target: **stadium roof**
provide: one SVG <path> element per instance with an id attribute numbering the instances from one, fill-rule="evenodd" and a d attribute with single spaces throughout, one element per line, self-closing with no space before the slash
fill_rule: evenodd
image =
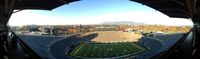
<path id="1" fill-rule="evenodd" d="M 18 0 L 17 5 L 16 4 L 15 9 L 36 9 L 47 10 L 51 10 L 62 5 L 70 3 L 75 1 L 79 1 L 77 0 Z"/>
<path id="2" fill-rule="evenodd" d="M 198 0 L 130 0 L 133 1 L 140 3 L 141 3 L 157 10 L 169 16 L 170 17 L 186 18 L 195 18 L 193 17 L 198 18 L 200 17 L 199 15 L 200 13 L 200 8 L 199 4 L 200 6 L 200 1 Z"/>
<path id="3" fill-rule="evenodd" d="M 194 14 L 196 15 L 200 13 L 198 10 L 200 9 L 198 5 L 200 5 L 200 2 L 197 0 L 131 0 L 139 3 L 141 3 L 148 6 L 153 8 L 169 16 L 170 17 L 188 18 L 192 18 L 194 15 Z M 47 10 L 51 10 L 59 6 L 63 5 L 67 3 L 72 3 L 70 2 L 79 1 L 77 0 L 19 0 L 19 1 L 16 6 L 15 9 L 38 9 Z"/>
<path id="4" fill-rule="evenodd" d="M 197 0 L 130 0 L 133 1 L 138 2 L 153 8 L 165 14 L 170 17 L 186 18 L 194 18 L 194 15 L 196 18 L 200 18 L 200 12 L 197 10 L 200 10 L 200 7 L 197 5 L 200 5 L 200 2 Z M 51 10 L 62 5 L 70 3 L 75 1 L 79 1 L 77 0 L 19 0 L 19 1 L 16 6 L 15 9 L 36 9 L 47 10 Z"/>

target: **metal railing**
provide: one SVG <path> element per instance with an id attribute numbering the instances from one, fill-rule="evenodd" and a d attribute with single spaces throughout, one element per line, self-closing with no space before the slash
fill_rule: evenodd
<path id="1" fill-rule="evenodd" d="M 11 32 L 16 38 L 17 44 L 18 42 L 20 46 L 21 46 L 27 57 L 27 59 L 43 59 L 34 51 L 23 41 L 13 32 Z"/>

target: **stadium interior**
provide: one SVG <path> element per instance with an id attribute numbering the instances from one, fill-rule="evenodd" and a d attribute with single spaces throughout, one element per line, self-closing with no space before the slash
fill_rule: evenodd
<path id="1" fill-rule="evenodd" d="M 134 34 L 134 32 L 128 32 L 110 31 L 100 31 L 96 32 L 82 33 L 69 36 L 59 36 L 61 37 L 55 36 L 56 37 L 48 36 L 42 36 L 24 35 L 19 35 L 20 40 L 21 39 L 29 45 L 31 49 L 32 49 L 45 59 L 50 59 L 57 58 L 55 59 L 70 58 L 130 58 L 143 59 L 147 59 L 152 58 L 164 52 L 165 52 L 180 39 L 184 35 L 182 34 L 177 34 L 171 35 L 173 34 L 167 35 L 159 35 L 154 38 L 150 37 L 143 36 L 138 34 Z M 55 57 L 48 57 L 50 56 L 54 55 L 53 56 Z M 36 42 L 39 44 L 34 44 Z M 164 39 L 162 38 L 167 37 Z M 111 33 L 116 33 L 114 34 Z"/>
<path id="2" fill-rule="evenodd" d="M 7 25 L 10 18 L 12 14 L 26 9 L 47 10 L 51 10 L 65 4 L 68 4 L 79 0 L 40 0 L 42 1 L 36 0 L 0 0 L 0 39 L 1 37 L 0 46 L 0 59 L 80 59 L 118 59 L 173 59 L 200 59 L 200 39 L 199 41 L 200 35 L 199 24 L 200 24 L 199 20 L 200 16 L 199 11 L 199 7 L 200 1 L 198 0 L 141 0 L 129 0 L 134 1 L 151 7 L 165 14 L 170 17 L 186 18 L 190 18 L 194 24 L 191 30 L 190 29 L 187 33 L 165 34 L 160 35 L 154 34 L 151 36 L 140 34 L 135 33 L 137 32 L 115 31 L 117 30 L 111 31 L 98 31 L 78 33 L 60 36 L 52 35 L 54 33 L 49 33 L 50 35 L 32 35 L 22 34 L 20 35 L 12 31 Z"/>

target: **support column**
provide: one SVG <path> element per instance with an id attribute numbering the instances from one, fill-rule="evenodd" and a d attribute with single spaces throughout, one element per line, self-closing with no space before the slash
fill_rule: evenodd
<path id="1" fill-rule="evenodd" d="M 194 42 L 192 43 L 194 44 L 193 47 L 193 51 L 192 55 L 193 53 L 193 58 L 196 59 L 200 59 L 200 22 L 196 21 L 194 24 L 193 31 L 192 29 L 193 34 L 192 38 Z"/>

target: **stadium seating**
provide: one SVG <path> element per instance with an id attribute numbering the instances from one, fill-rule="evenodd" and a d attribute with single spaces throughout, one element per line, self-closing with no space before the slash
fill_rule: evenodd
<path id="1" fill-rule="evenodd" d="M 183 35 L 184 34 L 172 34 L 168 35 L 156 35 L 155 38 L 157 38 L 162 41 L 164 42 L 165 50 L 169 49 L 169 48 L 175 44 L 178 40 L 180 40 Z"/>
<path id="2" fill-rule="evenodd" d="M 82 42 L 87 42 L 96 41 L 100 42 L 111 41 L 106 43 L 109 44 L 111 44 L 111 42 L 117 42 L 130 41 L 124 39 L 131 39 L 135 38 L 130 36 L 134 36 L 136 35 L 126 32 L 119 32 L 105 31 L 103 32 L 95 32 L 87 33 L 83 35 L 81 36 L 83 37 L 78 38 L 75 36 L 66 37 L 62 36 L 43 36 L 25 35 L 19 35 L 20 38 L 29 46 L 36 52 L 44 59 L 52 59 L 56 58 L 59 59 L 74 58 L 65 54 L 67 54 L 70 53 L 73 48 L 74 47 L 78 44 Z M 178 34 L 175 34 L 171 35 L 157 35 L 154 37 L 141 37 L 139 41 L 138 39 L 138 44 L 147 48 L 148 50 L 145 51 L 136 55 L 132 56 L 130 54 L 130 58 L 141 59 L 145 59 L 150 58 L 157 55 L 161 52 L 168 49 L 174 44 L 178 41 L 178 39 L 182 37 L 182 35 Z M 120 48 L 115 48 L 117 49 L 121 48 L 120 47 L 121 46 L 117 46 Z M 103 35 L 106 34 L 108 35 Z M 129 37 L 124 37 L 127 36 Z M 121 54 L 123 54 L 122 52 Z M 50 56 L 52 57 L 49 57 Z"/>
<path id="3" fill-rule="evenodd" d="M 19 35 L 19 39 L 20 38 L 31 48 L 40 55 L 44 58 L 50 58 L 48 57 L 50 53 L 49 49 L 50 49 L 51 42 L 53 42 L 62 38 L 64 37 L 60 37 L 46 36 L 40 36 L 26 35 Z"/>
<path id="4" fill-rule="evenodd" d="M 156 55 L 161 52 L 164 47 L 164 46 L 163 42 L 158 39 L 149 37 L 142 37 L 138 42 L 140 45 L 145 46 L 148 50 L 142 53 L 135 56 L 133 57 L 136 58 L 140 59 L 144 58 L 147 59 L 145 58 L 150 58 Z M 141 58 L 141 57 L 142 57 L 143 58 Z"/>
<path id="5" fill-rule="evenodd" d="M 157 55 L 162 52 L 167 50 L 168 49 L 178 41 L 183 35 L 181 34 L 172 34 L 168 35 L 155 35 L 155 37 L 142 37 L 138 42 L 139 44 L 146 47 L 147 49 L 148 47 L 148 50 L 144 52 L 133 57 L 133 58 L 138 59 L 147 59 L 152 58 L 152 57 Z"/>

